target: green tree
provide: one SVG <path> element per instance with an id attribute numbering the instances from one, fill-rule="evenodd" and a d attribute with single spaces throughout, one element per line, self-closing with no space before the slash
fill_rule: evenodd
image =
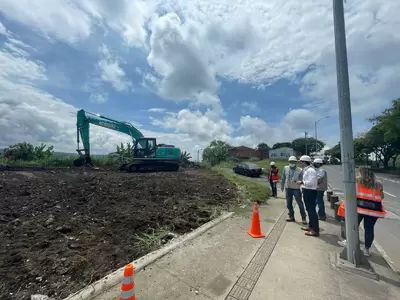
<path id="1" fill-rule="evenodd" d="M 382 113 L 371 118 L 369 120 L 375 124 L 369 136 L 370 145 L 373 144 L 373 150 L 378 158 L 378 165 L 381 161 L 386 169 L 391 159 L 394 168 L 395 167 L 397 158 L 400 154 L 400 98 L 397 99 L 392 101 L 392 106 L 389 108 L 384 110 Z"/>
<path id="2" fill-rule="evenodd" d="M 228 157 L 229 150 L 231 147 L 230 145 L 223 141 L 217 140 L 213 140 L 210 144 L 210 145 L 205 148 L 202 155 L 204 161 L 208 162 L 209 164 L 213 166 L 221 162 L 226 160 Z"/>
<path id="3" fill-rule="evenodd" d="M 119 164 L 131 163 L 133 160 L 134 151 L 133 146 L 129 142 L 125 144 L 124 143 L 120 143 L 120 145 L 117 145 L 116 152 L 111 154 L 111 155 L 117 162 Z"/>
<path id="4" fill-rule="evenodd" d="M 267 144 L 263 142 L 262 142 L 260 143 L 259 143 L 256 149 L 262 152 L 267 152 L 271 149 L 268 144 Z"/>
<path id="5" fill-rule="evenodd" d="M 259 143 L 256 149 L 257 150 L 260 152 L 261 158 L 262 159 L 267 158 L 269 154 L 269 150 L 271 150 L 271 149 L 268 144 L 267 144 L 263 142 L 262 142 L 260 143 Z"/>
<path id="6" fill-rule="evenodd" d="M 185 151 L 181 153 L 181 155 L 180 159 L 183 163 L 188 164 L 192 158 L 191 154 Z"/>
<path id="7" fill-rule="evenodd" d="M 389 168 L 389 162 L 392 158 L 395 162 L 399 154 L 399 146 L 400 142 L 397 140 L 393 140 L 385 134 L 386 130 L 386 126 L 381 123 L 378 124 L 373 126 L 370 131 L 366 134 L 365 139 L 364 138 L 366 147 L 372 151 L 375 155 L 377 160 L 377 166 L 378 168 L 382 162 L 384 168 Z"/>
<path id="8" fill-rule="evenodd" d="M 300 152 L 302 155 L 306 155 L 313 152 L 318 152 L 322 150 L 325 145 L 325 143 L 312 137 L 308 138 L 298 138 L 292 141 L 292 145 L 291 146 L 296 152 Z"/>
<path id="9" fill-rule="evenodd" d="M 325 155 L 327 155 L 337 159 L 341 160 L 341 150 L 340 141 L 338 144 L 331 148 L 325 151 Z"/>
<path id="10" fill-rule="evenodd" d="M 276 149 L 284 147 L 287 147 L 292 148 L 292 143 L 290 142 L 281 142 L 274 144 L 272 147 L 272 149 Z"/>
<path id="11" fill-rule="evenodd" d="M 18 143 L 10 146 L 4 149 L 3 154 L 4 157 L 11 160 L 22 160 L 27 161 L 47 159 L 53 155 L 53 146 L 48 146 L 42 143 L 42 144 L 36 147 L 29 143 L 23 142 L 22 143 Z"/>

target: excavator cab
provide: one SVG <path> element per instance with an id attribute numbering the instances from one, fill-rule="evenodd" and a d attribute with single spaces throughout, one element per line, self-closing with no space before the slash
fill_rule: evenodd
<path id="1" fill-rule="evenodd" d="M 134 158 L 154 158 L 156 155 L 157 145 L 156 138 L 140 138 L 136 140 L 134 148 Z"/>

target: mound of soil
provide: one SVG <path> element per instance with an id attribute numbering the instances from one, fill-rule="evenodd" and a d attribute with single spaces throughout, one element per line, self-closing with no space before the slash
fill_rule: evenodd
<path id="1" fill-rule="evenodd" d="M 144 243 L 140 238 L 143 233 L 152 234 L 162 228 L 178 233 L 185 233 L 207 222 L 215 216 L 215 212 L 227 208 L 235 199 L 235 187 L 219 175 L 203 170 L 190 170 L 185 172 L 167 173 L 134 174 L 114 172 L 97 172 L 58 170 L 54 171 L 6 172 L 0 174 L 0 299 L 30 299 L 30 294 L 44 294 L 57 299 L 61 299 L 154 249 L 154 245 Z"/>

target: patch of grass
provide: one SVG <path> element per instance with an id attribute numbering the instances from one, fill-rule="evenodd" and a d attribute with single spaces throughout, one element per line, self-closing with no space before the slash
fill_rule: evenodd
<path id="1" fill-rule="evenodd" d="M 170 233 L 170 232 L 167 227 L 163 227 L 156 230 L 155 229 L 151 229 L 150 233 L 145 233 L 135 234 L 136 242 L 143 253 L 148 253 L 160 248 L 166 241 L 166 239 Z"/>
<path id="2" fill-rule="evenodd" d="M 254 163 L 261 167 L 266 169 L 270 168 L 270 162 L 273 161 L 274 161 L 276 165 L 279 168 L 280 172 L 279 172 L 280 174 L 284 167 L 285 166 L 289 163 L 288 162 L 285 158 L 285 160 L 279 159 L 273 160 L 275 159 L 265 159 Z"/>
<path id="3" fill-rule="evenodd" d="M 235 174 L 231 174 L 224 170 L 217 168 L 212 169 L 219 174 L 223 175 L 226 178 L 237 186 L 239 191 L 238 198 L 239 204 L 249 205 L 256 201 L 261 204 L 262 203 L 266 203 L 271 194 L 271 191 L 267 184 L 254 181 L 250 178 L 241 177 Z"/>

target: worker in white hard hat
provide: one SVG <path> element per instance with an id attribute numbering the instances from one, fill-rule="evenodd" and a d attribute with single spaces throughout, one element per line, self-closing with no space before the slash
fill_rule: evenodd
<path id="1" fill-rule="evenodd" d="M 288 160 L 289 165 L 285 166 L 282 173 L 281 180 L 281 190 L 283 191 L 285 190 L 287 209 L 288 209 L 288 218 L 285 220 L 288 222 L 295 222 L 293 203 L 293 196 L 298 206 L 303 224 L 308 224 L 306 218 L 306 214 L 300 191 L 300 186 L 296 183 L 301 180 L 301 175 L 302 169 L 297 166 L 297 160 L 295 156 L 290 156 Z"/>
<path id="2" fill-rule="evenodd" d="M 302 179 L 297 182 L 302 188 L 302 192 L 304 201 L 308 215 L 309 221 L 309 226 L 300 228 L 305 231 L 306 236 L 319 236 L 319 221 L 318 216 L 316 210 L 316 203 L 318 180 L 317 171 L 311 166 L 312 161 L 310 157 L 304 154 L 300 159 L 300 163 L 303 168 L 302 175 Z"/>
<path id="3" fill-rule="evenodd" d="M 317 195 L 316 204 L 317 202 L 318 210 L 318 215 L 320 220 L 325 221 L 326 219 L 325 207 L 324 200 L 324 194 L 325 192 L 328 188 L 328 181 L 327 172 L 322 168 L 323 162 L 324 161 L 320 158 L 315 158 L 313 162 L 314 168 L 316 169 L 318 178 Z"/>
<path id="4" fill-rule="evenodd" d="M 277 198 L 277 183 L 279 180 L 279 168 L 277 168 L 275 162 L 271 161 L 270 164 L 270 168 L 268 172 L 268 180 L 270 184 L 273 198 L 274 197 Z"/>

